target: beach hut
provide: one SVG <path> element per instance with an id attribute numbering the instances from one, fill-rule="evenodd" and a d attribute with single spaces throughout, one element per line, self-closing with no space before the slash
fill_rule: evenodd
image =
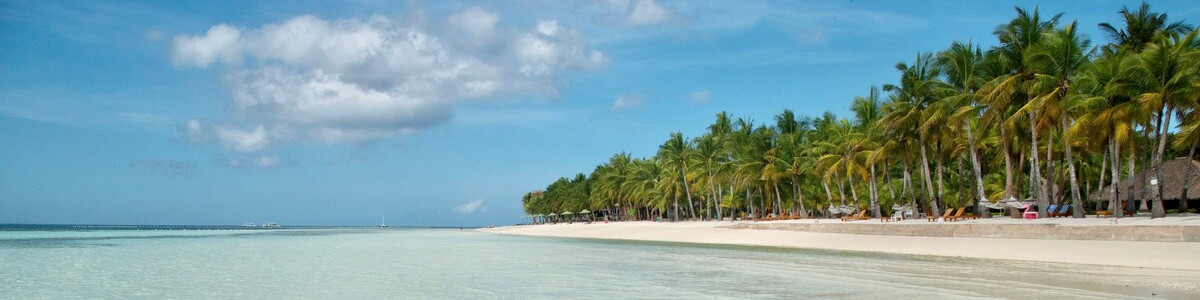
<path id="1" fill-rule="evenodd" d="M 1182 203 L 1180 200 L 1188 200 L 1187 207 L 1191 208 L 1196 207 L 1197 201 L 1200 197 L 1200 161 L 1182 157 L 1161 163 L 1162 177 L 1158 181 L 1154 181 L 1154 169 L 1148 168 L 1136 173 L 1130 178 L 1126 178 L 1117 185 L 1120 199 L 1127 201 L 1131 199 L 1143 201 L 1141 207 L 1154 198 L 1154 194 L 1161 185 L 1165 209 L 1172 209 L 1179 208 Z M 1094 195 L 1088 200 L 1107 202 L 1112 201 L 1111 185 L 1103 188 L 1098 195 Z"/>

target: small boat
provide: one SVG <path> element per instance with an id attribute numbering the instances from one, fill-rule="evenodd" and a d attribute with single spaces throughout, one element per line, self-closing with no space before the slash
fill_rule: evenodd
<path id="1" fill-rule="evenodd" d="M 244 227 L 256 227 L 256 224 L 252 222 L 247 222 L 242 225 Z"/>
<path id="2" fill-rule="evenodd" d="M 262 225 L 262 228 L 279 228 L 280 226 L 275 222 L 269 222 Z"/>
<path id="3" fill-rule="evenodd" d="M 386 228 L 390 227 L 386 224 L 386 217 L 381 217 L 381 224 L 377 227 L 382 228 Z"/>

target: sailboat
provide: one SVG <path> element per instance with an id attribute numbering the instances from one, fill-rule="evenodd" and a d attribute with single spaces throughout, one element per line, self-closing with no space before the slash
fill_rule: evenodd
<path id="1" fill-rule="evenodd" d="M 390 227 L 386 224 L 386 217 L 381 217 L 381 224 L 377 227 L 382 228 L 386 228 Z"/>

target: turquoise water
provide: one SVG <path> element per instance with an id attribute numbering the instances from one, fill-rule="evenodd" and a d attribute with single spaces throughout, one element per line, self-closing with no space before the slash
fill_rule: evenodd
<path id="1" fill-rule="evenodd" d="M 641 298 L 664 299 L 729 298 L 832 299 L 926 298 L 955 299 L 998 298 L 1020 299 L 1121 298 L 1196 298 L 1197 290 L 1140 276 L 1114 277 L 1104 267 L 1083 271 L 1056 265 L 785 249 L 505 236 L 464 230 L 364 229 L 333 229 L 325 230 L 216 230 L 0 231 L 0 299 L 151 298 L 287 298 L 332 299 L 352 298 L 417 299 Z"/>

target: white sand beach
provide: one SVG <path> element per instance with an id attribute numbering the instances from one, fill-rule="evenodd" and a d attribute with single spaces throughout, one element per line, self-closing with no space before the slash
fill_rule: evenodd
<path id="1" fill-rule="evenodd" d="M 1200 242 L 1159 242 L 1092 240 L 1027 239 L 977 237 L 940 237 L 825 233 L 789 230 L 735 229 L 728 227 L 747 227 L 744 225 L 796 224 L 813 223 L 835 226 L 859 224 L 887 224 L 882 226 L 932 226 L 928 228 L 973 224 L 984 227 L 989 224 L 1043 226 L 1050 224 L 1063 227 L 1083 228 L 1100 226 L 1117 230 L 1127 226 L 1184 226 L 1185 234 L 1192 235 L 1200 233 L 1200 216 L 1151 219 L 1144 217 L 1115 219 L 1090 217 L 1085 219 L 1066 218 L 1027 220 L 1000 218 L 939 223 L 923 220 L 910 220 L 886 223 L 875 220 L 844 222 L 834 219 L 774 221 L 770 222 L 729 221 L 715 222 L 604 222 L 513 226 L 483 229 L 481 231 L 503 234 L 538 236 L 694 243 L 805 248 L 845 251 L 857 251 L 1042 262 L 1140 268 L 1161 276 L 1162 271 L 1200 272 L 1200 260 L 1193 255 L 1200 250 Z"/>

